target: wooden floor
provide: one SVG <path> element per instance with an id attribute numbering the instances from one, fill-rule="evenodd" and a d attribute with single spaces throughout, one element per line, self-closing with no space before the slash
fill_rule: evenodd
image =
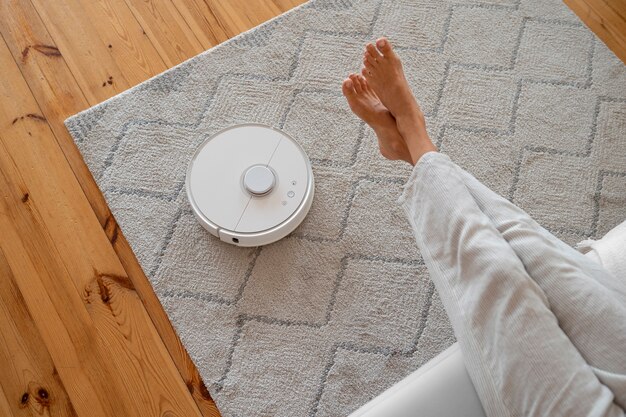
<path id="1" fill-rule="evenodd" d="M 190 57 L 299 4 L 304 0 L 0 0 L 0 225 L 0 416 L 215 416 L 220 415 L 173 329 L 63 124 L 65 118 L 102 101 Z M 610 4 L 624 4 L 625 0 L 565 0 L 593 28 L 622 59 L 626 59 L 626 19 L 626 7 L 612 8 Z"/>

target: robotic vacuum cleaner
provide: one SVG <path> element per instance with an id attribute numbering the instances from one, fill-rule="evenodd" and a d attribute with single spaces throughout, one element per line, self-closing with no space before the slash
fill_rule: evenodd
<path id="1" fill-rule="evenodd" d="M 230 127 L 211 136 L 199 146 L 188 167 L 186 177 L 186 188 L 187 196 L 195 216 L 201 225 L 220 240 L 240 246 L 258 246 L 275 242 L 292 232 L 302 221 L 309 211 L 314 195 L 314 180 L 311 165 L 307 155 L 297 142 L 285 133 L 271 127 L 259 124 L 244 124 Z"/>

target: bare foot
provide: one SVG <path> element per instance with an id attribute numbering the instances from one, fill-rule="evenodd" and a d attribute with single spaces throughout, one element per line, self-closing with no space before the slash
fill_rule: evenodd
<path id="1" fill-rule="evenodd" d="M 400 59 L 394 51 L 389 41 L 385 38 L 381 38 L 376 41 L 376 46 L 370 43 L 366 45 L 366 49 L 363 60 L 364 66 L 362 73 L 371 87 L 380 99 L 381 103 L 389 110 L 395 119 L 400 133 L 404 139 L 411 154 L 414 165 L 425 152 L 437 150 L 428 136 L 424 116 L 411 90 L 405 77 Z"/>
<path id="2" fill-rule="evenodd" d="M 396 160 L 404 160 L 412 164 L 412 159 L 404 140 L 397 128 L 396 121 L 389 111 L 381 102 L 364 77 L 356 74 L 352 74 L 344 80 L 342 86 L 342 91 L 348 102 L 351 109 L 356 115 L 367 123 L 375 132 L 377 136 L 381 154 L 387 159 Z"/>

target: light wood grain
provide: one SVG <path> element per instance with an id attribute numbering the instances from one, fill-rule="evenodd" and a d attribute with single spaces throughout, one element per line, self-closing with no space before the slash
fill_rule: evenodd
<path id="1" fill-rule="evenodd" d="M 206 0 L 206 2 L 216 14 L 227 30 L 226 34 L 231 37 L 250 29 L 262 23 L 279 14 L 281 10 L 276 4 L 270 1 L 266 2 L 251 2 L 244 0 L 233 0 L 226 2 L 218 0 Z"/>
<path id="2" fill-rule="evenodd" d="M 577 15 L 613 52 L 619 58 L 626 64 L 626 0 L 564 0 L 564 3 L 574 11 Z"/>
<path id="3" fill-rule="evenodd" d="M 3 69 L 3 81 L 0 85 L 0 187 L 2 191 L 0 225 L 3 235 L 0 244 L 13 277 L 78 415 L 108 416 L 121 415 L 152 416 L 157 415 L 188 416 L 201 415 L 187 388 L 110 243 L 40 111 L 4 41 L 0 46 L 0 65 Z"/>
<path id="4" fill-rule="evenodd" d="M 2 387 L 3 392 L 11 401 L 6 400 L 4 413 L 0 403 L 0 415 L 50 415 L 68 417 L 76 417 L 74 409 L 62 384 L 49 354 L 43 342 L 21 294 L 15 283 L 15 279 L 4 255 L 0 249 L 0 321 L 3 325 L 0 335 L 0 374 L 4 379 L 13 382 Z"/>
<path id="5" fill-rule="evenodd" d="M 36 225 L 41 222 L 39 211 L 31 212 L 28 207 L 33 203 L 24 197 L 27 191 L 23 183 L 19 185 L 7 170 L 10 168 L 15 169 L 2 141 L 0 143 L 0 189 L 2 194 L 0 200 L 0 226 L 3 231 L 3 238 L 0 244 L 18 288 L 41 337 L 63 380 L 72 381 L 65 387 L 76 410 L 80 415 L 109 416 L 115 412 L 113 405 L 102 398 L 107 392 L 101 384 L 112 384 L 109 373 L 97 379 L 95 368 L 102 359 L 95 357 L 93 349 L 85 349 L 79 343 L 84 343 L 93 336 L 86 332 L 89 327 L 88 318 L 78 308 L 74 318 L 65 323 L 70 308 L 77 307 L 76 297 L 71 297 L 68 285 L 74 285 L 61 277 L 67 273 L 50 253 L 50 238 Z M 27 209 L 21 209 L 13 201 L 23 199 Z M 55 280 L 59 280 L 59 286 L 53 284 Z M 53 262 L 49 266 L 46 262 Z"/>
<path id="6" fill-rule="evenodd" d="M 126 0 L 134 15 L 150 38 L 169 68 L 203 51 L 204 48 L 182 16 L 170 1 L 152 0 Z"/>
<path id="7" fill-rule="evenodd" d="M 120 64 L 108 50 L 108 43 L 102 39 L 89 20 L 85 18 L 89 13 L 75 0 L 61 1 L 31 0 L 35 9 L 53 40 L 55 46 L 64 58 L 82 92 L 90 105 L 94 105 L 109 98 L 114 95 L 123 91 L 133 85 L 132 78 L 137 72 L 124 72 L 125 62 Z M 110 79 L 112 84 L 102 85 Z"/>
<path id="8" fill-rule="evenodd" d="M 232 37 L 228 35 L 229 29 L 228 24 L 222 21 L 220 16 L 214 10 L 210 3 L 203 0 L 171 0 L 178 11 L 187 23 L 190 28 L 205 50 Z"/>
<path id="9" fill-rule="evenodd" d="M 20 414 L 18 413 L 14 413 L 11 409 L 9 402 L 5 394 L 1 388 L 0 391 L 0 415 L 5 416 L 16 416 Z M 21 403 L 21 398 L 20 401 Z"/>
<path id="10" fill-rule="evenodd" d="M 74 7 L 81 6 L 84 13 L 83 20 L 88 21 L 91 29 L 98 33 L 103 44 L 94 46 L 109 53 L 120 69 L 130 85 L 134 85 L 146 79 L 163 71 L 169 67 L 161 57 L 124 0 L 63 0 L 67 2 L 75 1 Z M 108 86 L 110 81 L 115 82 L 115 77 L 111 80 L 105 80 Z M 97 60 L 92 65 L 98 65 Z M 102 87 L 107 87 L 103 82 Z"/>
<path id="11" fill-rule="evenodd" d="M 60 146 L 89 200 L 100 202 L 94 206 L 95 213 L 103 226 L 111 214 L 80 154 L 63 123 L 66 118 L 89 107 L 89 103 L 76 81 L 60 51 L 55 54 L 56 45 L 29 0 L 7 0 L 0 2 L 0 33 L 5 39 L 13 57 L 26 80 L 31 80 L 29 87 L 42 111 L 42 115 L 48 122 Z M 39 45 L 44 45 L 48 48 L 42 52 L 35 48 Z"/>
<path id="12" fill-rule="evenodd" d="M 142 270 L 137 266 L 137 262 L 121 233 L 102 195 L 63 123 L 65 118 L 80 111 L 89 106 L 68 67 L 63 56 L 59 54 L 47 55 L 32 49 L 32 45 L 48 45 L 54 51 L 54 43 L 28 0 L 11 0 L 0 4 L 0 29 L 8 41 L 13 56 L 26 78 L 38 82 L 31 82 L 30 87 L 42 110 L 42 114 L 47 120 L 74 173 L 87 197 L 101 225 L 111 242 L 125 248 L 122 262 L 131 270 L 128 274 L 141 298 L 149 308 L 155 326 L 163 338 L 182 377 L 192 392 L 198 406 L 206 417 L 216 413 L 214 404 L 207 392 L 196 370 L 172 328 Z"/>

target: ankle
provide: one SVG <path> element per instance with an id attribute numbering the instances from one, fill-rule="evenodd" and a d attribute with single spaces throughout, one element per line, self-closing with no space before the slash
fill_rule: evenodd
<path id="1" fill-rule="evenodd" d="M 411 157 L 411 163 L 414 167 L 423 155 L 429 152 L 438 152 L 438 150 L 433 143 L 429 141 L 426 143 L 419 143 L 409 148 L 409 152 Z"/>
<path id="2" fill-rule="evenodd" d="M 425 137 L 429 142 L 430 140 L 426 127 L 425 119 L 420 110 L 414 111 L 405 116 L 396 117 L 396 124 L 400 133 L 407 142 L 411 140 L 420 142 Z"/>
<path id="3" fill-rule="evenodd" d="M 409 130 L 405 129 L 399 129 L 402 136 L 405 139 L 406 145 L 411 156 L 411 161 L 412 165 L 415 165 L 422 155 L 428 152 L 434 151 L 438 151 L 437 147 L 433 143 L 424 125 L 418 126 L 413 125 Z"/>

